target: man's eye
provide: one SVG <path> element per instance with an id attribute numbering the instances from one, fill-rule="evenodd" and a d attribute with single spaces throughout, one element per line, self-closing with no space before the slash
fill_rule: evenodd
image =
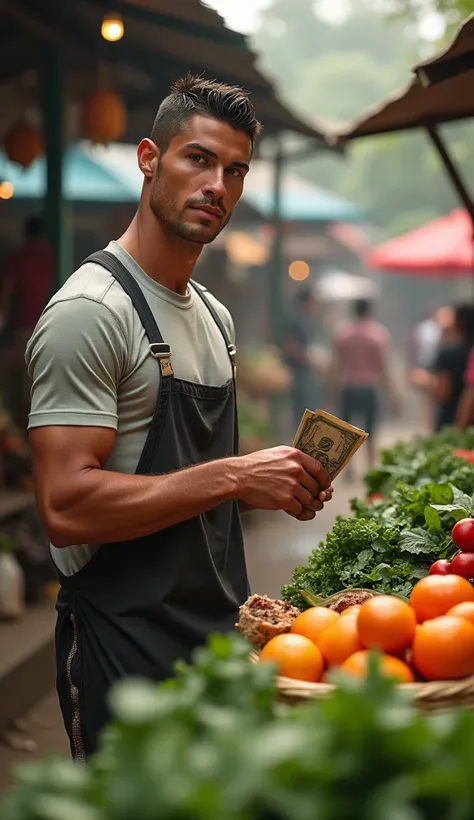
<path id="1" fill-rule="evenodd" d="M 201 162 L 204 162 L 204 159 L 202 155 L 196 154 L 191 154 L 190 157 L 191 161 L 197 164 L 201 164 Z"/>

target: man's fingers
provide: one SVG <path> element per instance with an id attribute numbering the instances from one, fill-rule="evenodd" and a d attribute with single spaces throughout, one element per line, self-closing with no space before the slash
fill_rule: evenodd
<path id="1" fill-rule="evenodd" d="M 333 492 L 333 488 L 332 486 L 325 490 L 320 492 L 317 496 L 318 499 L 323 503 L 328 503 L 332 498 Z"/>
<path id="2" fill-rule="evenodd" d="M 300 484 L 297 488 L 295 492 L 295 496 L 301 504 L 303 508 L 310 507 L 314 499 L 314 494 Z"/>
<path id="3" fill-rule="evenodd" d="M 323 504 L 319 499 L 312 499 L 310 503 L 306 505 L 305 506 L 304 508 L 308 510 L 316 513 L 322 510 L 324 505 Z"/>
<path id="4" fill-rule="evenodd" d="M 289 507 L 285 511 L 297 518 L 301 514 L 304 509 L 304 505 L 296 498 L 293 499 Z"/>
<path id="5" fill-rule="evenodd" d="M 304 453 L 299 452 L 302 459 L 302 465 L 307 472 L 317 480 L 322 491 L 330 487 L 331 480 L 327 472 L 320 462 Z"/>
<path id="6" fill-rule="evenodd" d="M 296 514 L 288 510 L 286 511 L 289 515 L 297 520 L 302 521 L 309 521 L 315 518 L 316 513 L 311 510 L 307 509 L 303 509 L 300 514 Z"/>
<path id="7" fill-rule="evenodd" d="M 300 483 L 310 492 L 313 498 L 319 497 L 318 496 L 321 491 L 321 488 L 317 480 L 302 468 L 301 472 L 301 476 L 299 478 Z"/>

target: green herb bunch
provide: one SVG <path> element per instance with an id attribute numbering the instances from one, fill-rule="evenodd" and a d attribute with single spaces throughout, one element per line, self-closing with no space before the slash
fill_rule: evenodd
<path id="1" fill-rule="evenodd" d="M 247 659 L 248 646 L 238 638 L 214 637 L 190 668 L 181 667 L 176 684 L 157 687 L 139 680 L 120 683 L 110 699 L 114 720 L 105 732 L 98 753 L 82 766 L 56 757 L 18 768 L 15 788 L 4 798 L 0 813 L 3 820 L 349 820 L 471 820 L 474 814 L 474 714 L 460 712 L 436 718 L 419 715 L 393 683 L 379 676 L 376 655 L 365 683 L 337 678 L 338 688 L 327 698 L 291 709 L 277 704 L 270 666 L 253 667 Z"/>

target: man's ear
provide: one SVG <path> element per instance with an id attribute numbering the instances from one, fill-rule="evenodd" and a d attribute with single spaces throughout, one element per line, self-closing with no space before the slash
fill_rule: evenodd
<path id="1" fill-rule="evenodd" d="M 152 140 L 148 138 L 143 138 L 139 144 L 137 150 L 137 157 L 140 170 L 147 179 L 152 179 L 155 173 L 160 153 L 159 149 Z"/>

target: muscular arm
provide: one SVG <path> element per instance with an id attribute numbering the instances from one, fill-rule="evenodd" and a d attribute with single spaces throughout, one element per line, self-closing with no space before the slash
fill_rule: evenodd
<path id="1" fill-rule="evenodd" d="M 238 498 L 258 508 L 290 511 L 295 516 L 321 509 L 321 491 L 329 488 L 329 478 L 318 462 L 292 448 L 280 447 L 245 456 L 204 463 L 181 471 L 164 475 L 144 476 L 117 473 L 101 469 L 112 449 L 115 439 L 115 431 L 105 428 L 55 426 L 32 429 L 30 436 L 33 457 L 36 494 L 40 516 L 52 543 L 59 548 L 79 543 L 101 543 L 134 539 L 166 528 L 204 512 L 227 500 Z"/>
<path id="2" fill-rule="evenodd" d="M 40 427 L 31 431 L 30 438 L 33 458 L 37 501 L 40 515 L 52 541 L 58 548 L 77 543 L 98 543 L 137 538 L 168 527 L 206 511 L 220 503 L 236 496 L 238 485 L 234 459 L 210 462 L 167 475 L 143 476 L 117 473 L 101 469 L 113 447 L 116 434 L 114 430 L 101 427 Z"/>

